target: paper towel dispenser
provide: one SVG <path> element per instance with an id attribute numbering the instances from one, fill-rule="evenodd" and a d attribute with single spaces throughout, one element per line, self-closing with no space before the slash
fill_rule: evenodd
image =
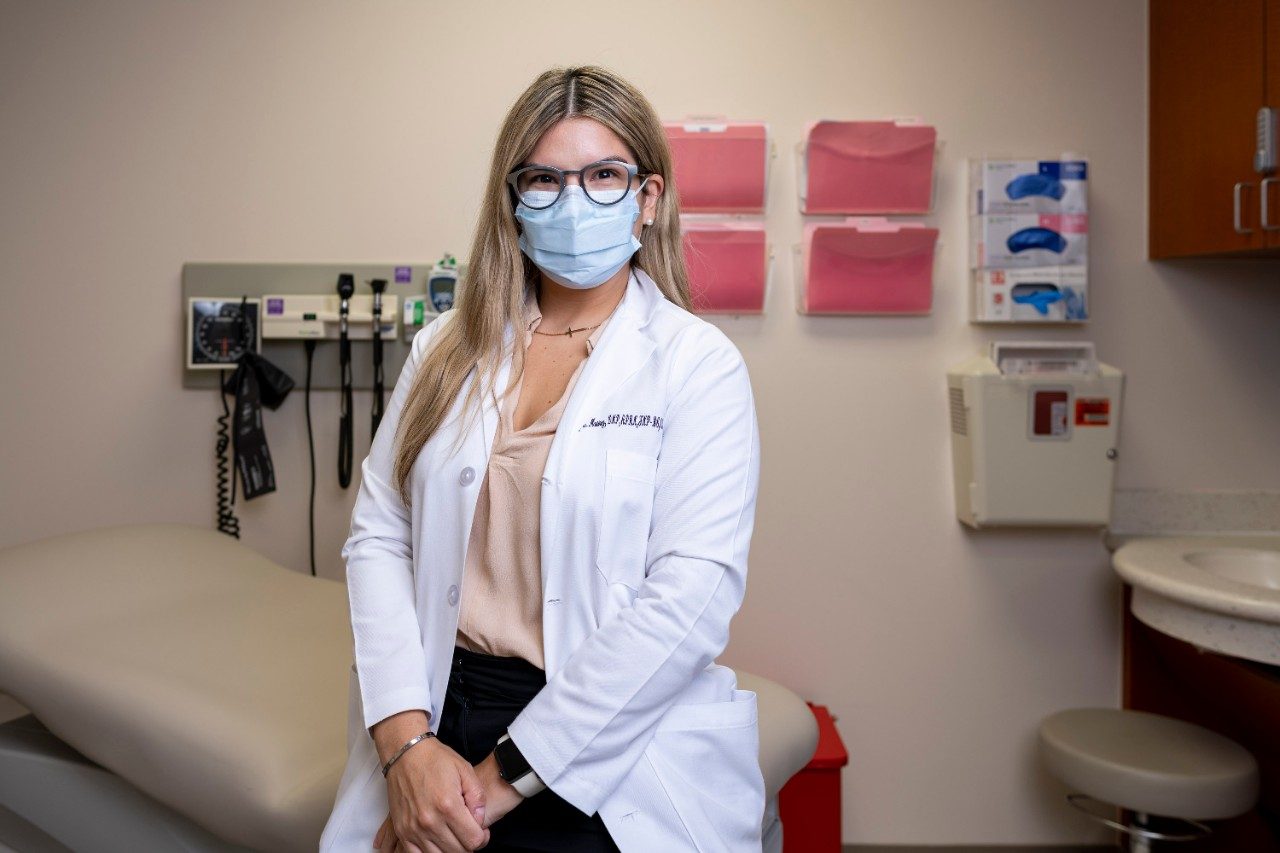
<path id="1" fill-rule="evenodd" d="M 1092 343 L 992 342 L 988 354 L 973 357 L 948 372 L 955 501 L 958 520 L 974 527 L 1003 526 L 1106 526 L 1110 518 L 1123 374 L 1118 369 L 1097 361 Z"/>

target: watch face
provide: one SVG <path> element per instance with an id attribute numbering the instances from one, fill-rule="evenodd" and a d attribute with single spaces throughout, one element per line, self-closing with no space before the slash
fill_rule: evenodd
<path id="1" fill-rule="evenodd" d="M 495 746 L 495 756 L 498 765 L 500 777 L 509 782 L 519 778 L 532 770 L 512 739 L 508 738 Z"/>

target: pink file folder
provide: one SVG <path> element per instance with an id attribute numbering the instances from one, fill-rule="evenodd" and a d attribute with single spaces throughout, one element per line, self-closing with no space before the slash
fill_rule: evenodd
<path id="1" fill-rule="evenodd" d="M 759 314 L 763 311 L 767 273 L 767 248 L 763 223 L 687 223 L 683 225 L 683 243 L 695 313 L 707 313 Z"/>
<path id="2" fill-rule="evenodd" d="M 714 121 L 710 122 L 664 122 L 674 162 L 675 183 L 682 211 L 690 212 L 762 213 L 764 209 L 768 148 L 766 127 L 763 123 Z"/>
<path id="3" fill-rule="evenodd" d="M 938 229 L 920 223 L 898 222 L 866 217 L 846 219 L 843 223 L 810 223 L 805 229 L 801 263 L 804 286 L 800 292 L 798 309 L 805 314 L 928 314 L 932 303 L 932 277 Z"/>
<path id="4" fill-rule="evenodd" d="M 805 177 L 801 211 L 812 214 L 847 213 L 878 213 L 893 214 L 926 213 L 931 209 L 934 164 L 937 135 L 933 126 L 892 121 L 819 121 L 809 127 L 804 148 Z"/>

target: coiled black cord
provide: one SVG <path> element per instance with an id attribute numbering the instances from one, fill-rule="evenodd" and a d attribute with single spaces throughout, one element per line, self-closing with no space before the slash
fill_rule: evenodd
<path id="1" fill-rule="evenodd" d="M 225 391 L 226 371 L 219 371 L 219 393 L 224 413 L 217 418 L 218 426 L 216 450 L 217 490 L 217 530 L 238 539 L 240 538 L 239 521 L 233 510 L 235 487 L 235 482 L 227 452 L 231 441 L 229 423 L 231 413 L 227 404 Z"/>
<path id="2" fill-rule="evenodd" d="M 306 354 L 306 375 L 304 399 L 310 462 L 309 538 L 310 546 L 310 567 L 312 576 L 316 576 L 315 553 L 315 509 L 316 475 L 314 440 L 312 425 L 310 401 L 313 356 L 317 342 L 313 339 L 306 339 L 304 343 Z"/>

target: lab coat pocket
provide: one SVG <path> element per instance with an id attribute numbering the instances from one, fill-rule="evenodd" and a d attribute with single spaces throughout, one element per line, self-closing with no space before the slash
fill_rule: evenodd
<path id="1" fill-rule="evenodd" d="M 601 512 L 601 524 L 597 555 L 597 568 L 610 583 L 622 583 L 634 591 L 638 589 L 643 579 L 654 495 L 657 459 L 649 454 L 619 449 L 607 449 L 606 454 L 606 475 Z"/>
<path id="2" fill-rule="evenodd" d="M 659 723 L 654 735 L 652 755 L 660 779 L 675 810 L 702 851 L 759 851 L 765 803 L 764 781 L 759 762 L 758 698 L 754 691 L 735 689 L 730 701 L 673 705 Z"/>

